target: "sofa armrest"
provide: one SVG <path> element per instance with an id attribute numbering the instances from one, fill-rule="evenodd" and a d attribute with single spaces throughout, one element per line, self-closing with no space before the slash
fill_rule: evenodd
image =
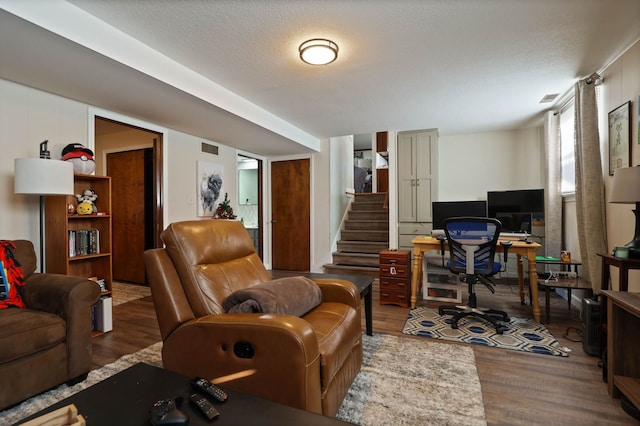
<path id="1" fill-rule="evenodd" d="M 91 334 L 92 330 L 91 311 L 91 306 L 96 303 L 100 295 L 100 289 L 96 283 L 85 278 L 47 273 L 33 273 L 28 279 L 24 289 L 24 301 L 28 309 L 43 311 L 58 315 L 66 321 L 66 336 L 68 367 L 69 378 L 77 377 L 91 370 Z"/>
<path id="2" fill-rule="evenodd" d="M 314 278 L 313 281 L 317 283 L 321 289 L 323 294 L 323 302 L 335 302 L 347 304 L 359 311 L 360 307 L 360 294 L 358 288 L 350 281 L 339 279 L 324 279 Z"/>
<path id="3" fill-rule="evenodd" d="M 191 321 L 179 327 L 164 342 L 162 353 L 164 368 L 189 376 L 202 376 L 233 389 L 263 397 L 293 406 L 302 407 L 310 411 L 321 413 L 320 358 L 316 334 L 305 320 L 294 316 L 267 314 L 216 314 Z"/>

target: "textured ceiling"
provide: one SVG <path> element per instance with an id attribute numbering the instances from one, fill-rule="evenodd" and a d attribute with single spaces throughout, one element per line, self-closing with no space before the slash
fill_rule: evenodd
<path id="1" fill-rule="evenodd" d="M 589 75 L 610 62 L 640 36 L 640 0 L 414 0 L 341 1 L 174 0 L 69 0 L 64 7 L 77 7 L 123 33 L 229 91 L 232 95 L 269 113 L 314 139 L 378 131 L 439 128 L 441 135 L 521 128 L 536 122 L 550 105 L 538 103 L 547 94 L 565 94 L 578 79 Z M 277 125 L 251 119 L 251 113 L 228 102 L 221 106 L 205 84 L 199 87 L 178 72 L 162 77 L 118 57 L 117 64 L 105 65 L 117 77 L 97 93 L 67 96 L 234 146 L 269 154 L 264 142 L 279 145 L 279 138 L 300 143 L 295 134 Z M 312 67 L 299 61 L 297 48 L 301 42 L 314 37 L 327 37 L 340 46 L 338 61 L 326 66 Z M 182 110 L 165 113 L 138 105 L 142 88 L 148 103 L 156 105 L 173 97 L 191 108 L 202 109 L 193 119 L 172 117 Z M 232 131 L 243 124 L 237 118 L 254 122 L 252 132 L 221 132 L 198 122 L 215 114 L 227 115 L 226 123 Z M 14 69 L 0 64 L 0 77 L 39 87 L 46 86 L 46 79 L 34 75 L 32 84 Z M 258 136 L 262 127 L 268 130 L 261 147 L 237 139 Z M 83 52 L 90 60 L 109 62 L 94 52 Z M 51 82 L 53 92 L 64 89 L 62 81 Z M 61 49 L 73 47 L 65 45 L 64 36 L 54 44 Z M 110 84 L 120 85 L 108 98 Z M 114 58 L 112 54 L 90 47 L 102 55 Z M 132 50 L 140 48 L 134 43 L 129 44 Z M 3 9 L 9 0 L 0 0 Z M 137 71 L 122 69 L 128 65 Z"/>

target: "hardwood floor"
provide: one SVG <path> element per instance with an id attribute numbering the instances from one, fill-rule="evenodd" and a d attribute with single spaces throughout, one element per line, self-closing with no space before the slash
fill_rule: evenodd
<path id="1" fill-rule="evenodd" d="M 551 300 L 551 323 L 546 326 L 562 345 L 572 350 L 568 358 L 533 354 L 472 345 L 476 359 L 488 425 L 630 425 L 639 424 L 621 409 L 620 401 L 609 397 L 606 385 L 602 379 L 602 370 L 598 365 L 599 358 L 587 355 L 582 349 L 581 338 L 577 331 L 582 329 L 579 313 L 575 308 L 568 310 L 566 301 L 554 295 Z M 114 331 L 93 338 L 93 360 L 95 369 L 114 361 L 123 355 L 136 351 L 161 340 L 151 298 L 147 297 L 114 307 Z M 477 290 L 479 305 L 506 310 L 511 316 L 530 317 L 530 306 L 520 306 L 517 281 L 513 279 L 507 283 L 499 283 L 496 294 L 492 295 L 482 287 Z M 409 309 L 395 306 L 380 306 L 378 288 L 375 282 L 373 290 L 373 333 L 383 333 L 423 340 L 427 339 L 404 335 L 401 331 Z M 419 305 L 435 307 L 437 302 L 420 301 Z M 541 297 L 540 307 L 544 309 L 544 297 Z M 427 358 L 415 362 L 430 362 Z"/>

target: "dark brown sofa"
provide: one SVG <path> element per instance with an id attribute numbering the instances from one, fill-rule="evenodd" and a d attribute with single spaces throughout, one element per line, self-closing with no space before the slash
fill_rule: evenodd
<path id="1" fill-rule="evenodd" d="M 161 234 L 167 248 L 148 250 L 145 254 L 145 265 L 163 341 L 162 357 L 164 368 L 190 376 L 203 376 L 230 388 L 327 416 L 335 416 L 353 380 L 360 370 L 362 361 L 362 335 L 359 292 L 353 283 L 341 280 L 315 280 L 322 292 L 322 302 L 301 317 L 281 314 L 241 313 L 224 313 L 223 302 L 231 293 L 272 280 L 255 251 L 252 240 L 240 222 L 223 220 L 202 220 L 173 223 Z"/>
<path id="2" fill-rule="evenodd" d="M 97 284 L 85 278 L 36 272 L 36 256 L 32 243 L 24 240 L 16 240 L 15 258 L 20 262 L 25 276 L 24 299 L 27 309 L 17 308 L 0 309 L 0 410 L 64 383 L 82 381 L 91 369 L 91 306 L 99 299 L 100 291 Z"/>

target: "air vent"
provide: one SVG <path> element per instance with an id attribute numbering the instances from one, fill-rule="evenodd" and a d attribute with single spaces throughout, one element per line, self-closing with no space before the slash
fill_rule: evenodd
<path id="1" fill-rule="evenodd" d="M 540 103 L 549 103 L 555 100 L 559 95 L 560 94 L 546 94 L 540 101 Z"/>
<path id="2" fill-rule="evenodd" d="M 218 147 L 213 145 L 202 142 L 201 148 L 202 152 L 211 154 L 216 155 L 218 155 Z"/>

